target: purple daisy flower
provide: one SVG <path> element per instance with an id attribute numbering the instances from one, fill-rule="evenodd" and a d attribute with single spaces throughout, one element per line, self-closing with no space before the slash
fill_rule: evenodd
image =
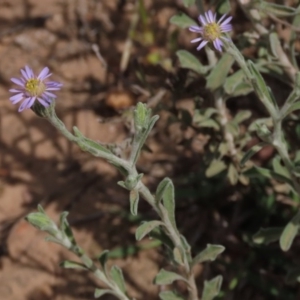
<path id="1" fill-rule="evenodd" d="M 203 15 L 200 15 L 198 19 L 202 26 L 203 27 L 195 26 L 189 26 L 189 30 L 193 32 L 200 33 L 201 37 L 192 40 L 191 43 L 201 42 L 197 48 L 198 51 L 203 48 L 208 42 L 212 42 L 216 50 L 221 52 L 223 43 L 221 39 L 227 40 L 229 39 L 225 37 L 221 34 L 232 31 L 232 25 L 228 23 L 231 21 L 232 17 L 226 18 L 226 15 L 223 15 L 217 23 L 216 19 L 216 15 L 210 10 Z"/>
<path id="2" fill-rule="evenodd" d="M 10 97 L 10 101 L 15 104 L 23 100 L 23 102 L 18 109 L 19 113 L 25 109 L 31 108 L 36 100 L 45 107 L 48 107 L 56 97 L 56 95 L 49 91 L 55 91 L 60 90 L 62 84 L 58 82 L 52 81 L 47 81 L 47 78 L 53 75 L 49 71 L 49 67 L 44 67 L 43 69 L 37 77 L 34 75 L 33 70 L 29 67 L 25 65 L 25 68 L 20 70 L 22 75 L 20 78 L 11 78 L 11 81 L 19 87 L 15 89 L 10 89 L 9 92 L 16 93 L 14 96 Z"/>

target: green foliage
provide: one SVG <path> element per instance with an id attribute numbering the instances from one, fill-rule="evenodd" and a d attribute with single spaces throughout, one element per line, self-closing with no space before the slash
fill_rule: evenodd
<path id="1" fill-rule="evenodd" d="M 234 58 L 229 54 L 225 53 L 214 68 L 212 70 L 210 74 L 208 75 L 207 80 L 206 86 L 208 89 L 215 90 L 223 86 L 226 80 L 228 73 L 230 70 L 234 61 Z"/>
<path id="2" fill-rule="evenodd" d="M 176 53 L 180 63 L 180 66 L 183 68 L 189 69 L 201 75 L 203 75 L 207 73 L 208 69 L 208 67 L 202 65 L 198 58 L 189 52 L 185 50 L 178 50 Z"/>
<path id="3" fill-rule="evenodd" d="M 206 248 L 201 252 L 193 259 L 192 264 L 193 266 L 199 263 L 202 263 L 208 261 L 214 261 L 220 253 L 221 254 L 225 249 L 226 248 L 220 245 L 214 245 L 208 244 Z"/>
<path id="4" fill-rule="evenodd" d="M 197 25 L 197 23 L 192 19 L 190 17 L 183 13 L 178 13 L 178 14 L 171 17 L 170 22 L 171 23 L 181 28 L 187 28 L 194 25 Z"/>
<path id="5" fill-rule="evenodd" d="M 187 281 L 186 280 L 185 278 L 181 276 L 176 273 L 164 270 L 165 269 L 161 269 L 154 279 L 154 283 L 158 285 L 167 285 L 172 283 L 177 280 Z"/>
<path id="6" fill-rule="evenodd" d="M 155 228 L 158 226 L 163 225 L 163 223 L 159 221 L 148 221 L 150 222 L 145 222 L 137 228 L 136 233 L 136 238 L 138 241 L 142 239 L 150 232 Z"/>
<path id="7" fill-rule="evenodd" d="M 204 284 L 204 288 L 201 299 L 204 300 L 211 300 L 213 299 L 219 294 L 223 278 L 221 277 L 223 276 L 217 276 L 209 281 L 205 281 Z"/>
<path id="8" fill-rule="evenodd" d="M 283 251 L 288 251 L 290 248 L 294 239 L 297 235 L 299 231 L 300 225 L 300 211 L 298 211 L 298 212 L 293 218 L 285 227 L 282 232 L 280 238 L 280 246 Z"/>

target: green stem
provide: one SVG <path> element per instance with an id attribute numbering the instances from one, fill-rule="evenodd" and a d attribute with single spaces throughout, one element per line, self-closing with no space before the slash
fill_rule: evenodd
<path id="1" fill-rule="evenodd" d="M 68 249 L 72 252 L 77 256 L 78 256 L 87 269 L 89 269 L 95 276 L 97 278 L 110 288 L 115 296 L 121 300 L 130 300 L 130 298 L 125 295 L 115 283 L 110 281 L 106 276 L 96 265 L 84 252 L 80 247 L 76 246 L 70 246 L 72 247 Z"/>
<path id="2" fill-rule="evenodd" d="M 150 192 L 148 188 L 142 183 L 138 184 L 138 189 L 143 198 L 154 208 L 163 222 L 166 228 L 166 232 L 171 239 L 175 247 L 179 249 L 183 257 L 184 263 L 183 268 L 184 266 L 185 276 L 188 282 L 189 300 L 198 300 L 198 293 L 196 284 L 194 276 L 191 268 L 189 262 L 191 259 L 191 253 L 186 251 L 185 247 L 182 242 L 180 235 L 176 227 L 173 226 L 167 213 L 165 213 L 165 209 L 161 203 L 156 204 L 154 196 Z"/>

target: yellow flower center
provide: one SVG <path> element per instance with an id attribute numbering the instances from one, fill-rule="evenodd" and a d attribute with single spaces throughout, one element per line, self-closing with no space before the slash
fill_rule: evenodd
<path id="1" fill-rule="evenodd" d="M 38 79 L 30 79 L 26 82 L 25 87 L 26 91 L 32 96 L 39 96 L 45 91 L 46 87 L 44 83 Z"/>
<path id="2" fill-rule="evenodd" d="M 204 39 L 209 41 L 213 41 L 220 37 L 221 35 L 221 31 L 220 26 L 216 23 L 209 23 L 204 26 L 203 35 Z"/>

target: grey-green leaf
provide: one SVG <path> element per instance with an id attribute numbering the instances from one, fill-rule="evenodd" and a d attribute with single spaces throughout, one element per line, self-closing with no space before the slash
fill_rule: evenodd
<path id="1" fill-rule="evenodd" d="M 156 192 L 156 199 L 157 203 L 159 202 L 161 198 L 164 206 L 169 217 L 170 221 L 174 227 L 175 228 L 176 228 L 175 215 L 175 198 L 174 187 L 173 183 L 170 178 L 165 178 L 159 185 Z"/>
<path id="2" fill-rule="evenodd" d="M 183 13 L 180 13 L 171 17 L 170 22 L 171 23 L 178 26 L 183 29 L 187 28 L 191 26 L 197 25 L 197 23 L 192 19 L 190 17 Z"/>
<path id="3" fill-rule="evenodd" d="M 61 268 L 62 267 L 68 269 L 75 269 L 88 270 L 88 268 L 84 265 L 80 263 L 72 261 L 66 260 L 64 261 L 59 264 Z"/>
<path id="4" fill-rule="evenodd" d="M 280 246 L 283 251 L 288 251 L 290 248 L 292 244 L 294 239 L 297 235 L 300 227 L 300 211 L 298 211 L 296 215 L 293 218 L 285 227 L 280 237 Z"/>
<path id="5" fill-rule="evenodd" d="M 252 238 L 255 244 L 264 244 L 266 245 L 272 242 L 278 241 L 283 231 L 283 228 L 281 227 L 276 227 L 272 228 L 261 228 Z"/>
<path id="6" fill-rule="evenodd" d="M 161 269 L 154 279 L 154 283 L 158 285 L 167 285 L 172 283 L 177 280 L 182 280 L 187 282 L 187 280 L 185 278 L 178 274 L 173 272 L 168 271 L 164 269 Z"/>
<path id="7" fill-rule="evenodd" d="M 219 294 L 223 279 L 221 275 L 218 276 L 209 281 L 205 281 L 204 284 L 204 289 L 202 295 L 201 300 L 211 300 L 213 299 Z"/>
<path id="8" fill-rule="evenodd" d="M 155 220 L 153 221 L 145 222 L 140 225 L 136 230 L 135 237 L 136 235 L 136 240 L 140 241 L 142 239 L 150 232 L 155 228 L 164 224 L 160 221 L 155 221 Z"/>
<path id="9" fill-rule="evenodd" d="M 297 13 L 296 9 L 292 7 L 287 5 L 283 5 L 272 3 L 265 1 L 259 0 L 261 1 L 253 1 L 254 4 L 256 8 L 260 11 L 262 11 L 267 14 L 271 14 L 280 17 L 285 17 L 294 15 Z"/>
<path id="10" fill-rule="evenodd" d="M 207 67 L 202 65 L 198 58 L 197 58 L 192 54 L 189 52 L 185 50 L 178 50 L 176 53 L 180 63 L 180 65 L 182 68 L 186 68 L 194 71 L 199 74 L 206 74 L 208 70 L 208 68 Z"/>
<path id="11" fill-rule="evenodd" d="M 123 275 L 122 270 L 117 266 L 113 266 L 110 271 L 111 277 L 113 280 L 117 285 L 124 294 L 126 290 L 126 289 Z"/>
<path id="12" fill-rule="evenodd" d="M 221 254 L 225 249 L 225 247 L 221 245 L 217 245 L 207 244 L 207 247 L 202 251 L 194 258 L 192 262 L 192 266 L 194 266 L 199 263 L 202 263 L 206 261 L 214 261 L 220 253 Z"/>
<path id="13" fill-rule="evenodd" d="M 254 78 L 253 83 L 256 87 L 256 89 L 255 89 L 261 99 L 266 99 L 275 106 L 275 103 L 273 102 L 273 98 L 270 90 L 266 84 L 262 76 L 258 70 L 256 65 L 251 61 L 248 62 L 249 67 L 249 71 L 250 70 L 253 77 Z"/>
<path id="14" fill-rule="evenodd" d="M 113 290 L 104 289 L 100 289 L 96 288 L 94 294 L 94 298 L 99 298 L 104 295 L 107 294 L 115 294 L 111 291 Z"/>
<path id="15" fill-rule="evenodd" d="M 208 168 L 206 169 L 205 173 L 206 177 L 210 178 L 220 173 L 226 169 L 227 167 L 225 163 L 221 160 L 213 159 Z"/>
<path id="16" fill-rule="evenodd" d="M 222 14 L 227 14 L 231 11 L 231 7 L 230 2 L 229 0 L 220 0 L 218 4 L 217 9 L 216 9 L 219 14 L 224 15 Z"/>
<path id="17" fill-rule="evenodd" d="M 168 189 L 171 184 L 172 186 L 172 182 L 170 178 L 166 177 L 161 181 L 157 187 L 155 197 L 156 203 L 158 203 L 162 200 L 163 196 L 163 195 L 167 189 Z"/>
<path id="18" fill-rule="evenodd" d="M 102 267 L 102 268 L 106 275 L 106 264 L 108 259 L 109 253 L 109 251 L 108 250 L 104 250 L 98 257 L 98 261 L 99 261 Z"/>
<path id="19" fill-rule="evenodd" d="M 176 246 L 173 250 L 173 255 L 174 259 L 179 265 L 183 265 L 184 263 L 183 255 L 182 254 L 179 248 L 177 247 Z"/>
<path id="20" fill-rule="evenodd" d="M 132 215 L 136 216 L 138 212 L 139 193 L 138 190 L 134 189 L 130 191 L 130 210 Z"/>
<path id="21" fill-rule="evenodd" d="M 233 121 L 238 124 L 239 124 L 248 119 L 251 117 L 252 113 L 250 110 L 241 110 L 234 116 Z"/>
<path id="22" fill-rule="evenodd" d="M 183 0 L 183 3 L 185 7 L 188 7 L 196 3 L 194 2 L 197 0 Z"/>
<path id="23" fill-rule="evenodd" d="M 240 163 L 243 167 L 247 161 L 254 155 L 261 150 L 264 146 L 268 145 L 268 144 L 264 142 L 261 142 L 257 144 L 250 148 L 244 155 Z"/>
<path id="24" fill-rule="evenodd" d="M 231 68 L 234 61 L 234 60 L 233 56 L 228 53 L 225 53 L 214 68 L 212 70 L 207 79 L 206 87 L 211 90 L 213 91 L 220 87 L 224 85 L 227 75 Z"/>
<path id="25" fill-rule="evenodd" d="M 177 293 L 173 291 L 164 291 L 159 294 L 159 298 L 162 300 L 185 300 L 182 296 Z"/>

